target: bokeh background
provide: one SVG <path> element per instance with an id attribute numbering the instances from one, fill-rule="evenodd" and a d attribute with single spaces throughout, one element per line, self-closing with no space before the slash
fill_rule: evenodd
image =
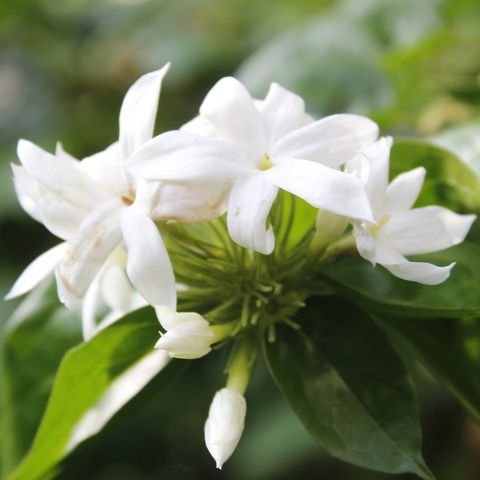
<path id="1" fill-rule="evenodd" d="M 4 295 L 17 275 L 36 256 L 57 241 L 19 209 L 12 186 L 9 162 L 16 162 L 16 140 L 25 137 L 52 151 L 58 139 L 78 159 L 104 148 L 117 138 L 119 106 L 126 90 L 138 76 L 171 60 L 173 64 L 162 93 L 157 124 L 157 132 L 178 127 L 195 114 L 205 93 L 221 76 L 234 74 L 256 95 L 263 96 L 273 80 L 304 96 L 310 113 L 318 116 L 341 112 L 368 114 L 380 124 L 384 133 L 429 137 L 456 150 L 480 175 L 480 2 L 476 0 L 222 0 L 0 0 L 0 294 Z M 199 361 L 193 375 L 186 366 L 166 385 L 153 384 L 117 416 L 102 433 L 84 444 L 66 463 L 58 478 L 105 480 L 201 479 L 250 480 L 290 479 L 375 480 L 389 477 L 339 463 L 323 455 L 297 422 L 260 363 L 247 396 L 249 411 L 245 433 L 237 451 L 221 473 L 216 471 L 203 443 L 203 425 L 213 392 L 223 384 L 223 359 L 214 356 Z M 11 419 L 0 413 L 0 470 L 4 477 L 28 447 L 46 401 L 57 363 L 64 349 L 80 340 L 77 317 L 60 312 L 55 324 L 22 333 L 15 361 L 1 366 L 3 375 L 19 383 L 18 389 L 30 402 L 16 413 L 24 427 L 14 440 L 7 427 Z M 422 409 L 425 458 L 440 480 L 480 480 L 480 430 L 449 395 L 432 381 L 426 372 L 418 367 L 416 377 Z M 17 302 L 0 302 L 0 327 L 2 331 Z M 58 341 L 58 329 L 65 328 Z"/>

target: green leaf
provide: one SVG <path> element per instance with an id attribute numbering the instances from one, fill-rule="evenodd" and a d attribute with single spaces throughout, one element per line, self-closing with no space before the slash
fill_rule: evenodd
<path id="1" fill-rule="evenodd" d="M 441 147 L 416 139 L 396 138 L 391 153 L 391 179 L 401 173 L 422 166 L 426 168 L 427 172 L 426 178 L 416 206 L 422 206 L 435 204 L 445 206 L 458 212 L 480 212 L 480 178 L 459 158 L 453 153 Z"/>
<path id="2" fill-rule="evenodd" d="M 440 285 L 430 286 L 398 279 L 380 265 L 374 267 L 359 256 L 351 257 L 329 266 L 321 272 L 322 277 L 340 294 L 366 305 L 373 310 L 399 316 L 432 318 L 433 317 L 471 317 L 480 315 L 480 298 L 478 286 L 480 282 L 480 247 L 475 244 L 465 242 L 461 245 L 433 254 L 416 256 L 415 260 L 427 261 L 439 265 L 447 265 L 453 262 L 457 262 L 449 279 Z"/>
<path id="3" fill-rule="evenodd" d="M 276 382 L 307 429 L 327 452 L 336 457 L 351 463 L 374 470 L 390 473 L 411 472 L 427 480 L 432 477 L 421 456 L 421 435 L 418 418 L 418 409 L 413 386 L 404 366 L 384 333 L 366 313 L 355 306 L 336 297 L 312 298 L 294 320 L 302 326 L 298 333 L 283 325 L 277 327 L 277 337 L 274 343 L 264 342 L 267 361 Z"/>
<path id="4" fill-rule="evenodd" d="M 53 384 L 54 376 L 63 355 L 68 349 L 81 341 L 80 323 L 78 318 L 62 306 L 57 299 L 55 288 L 53 284 L 44 284 L 29 295 L 16 310 L 5 326 L 1 359 L 1 395 L 3 420 L 1 430 L 2 440 L 0 444 L 3 476 L 12 470 L 29 449 L 39 424 Z"/>
<path id="5" fill-rule="evenodd" d="M 377 319 L 381 326 L 394 335 L 393 339 L 398 339 L 407 346 L 410 350 L 431 373 L 452 392 L 455 397 L 463 404 L 476 419 L 480 421 L 480 319 L 450 319 L 446 318 L 424 319 L 391 317 L 378 314 Z"/>
<path id="6" fill-rule="evenodd" d="M 128 315 L 101 332 L 88 342 L 77 347 L 68 352 L 61 363 L 47 408 L 30 453 L 12 476 L 10 480 L 31 480 L 42 478 L 47 474 L 69 453 L 80 443 L 100 431 L 110 418 L 153 379 L 164 367 L 168 361 L 165 352 L 152 350 L 158 335 L 157 328 L 158 324 L 150 308 L 143 308 Z"/>

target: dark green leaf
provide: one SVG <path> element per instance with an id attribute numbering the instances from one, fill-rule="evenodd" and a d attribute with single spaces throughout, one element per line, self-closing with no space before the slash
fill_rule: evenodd
<path id="1" fill-rule="evenodd" d="M 418 419 L 418 409 L 413 386 L 404 366 L 391 345 L 387 337 L 368 315 L 357 307 L 336 297 L 325 297 L 312 299 L 295 319 L 302 327 L 298 333 L 285 326 L 277 327 L 277 340 L 273 343 L 265 342 L 266 357 L 276 382 L 307 429 L 329 454 L 348 462 L 371 469 L 389 473 L 412 472 L 425 479 L 431 478 L 431 474 L 425 465 L 420 452 L 421 434 Z"/>
<path id="2" fill-rule="evenodd" d="M 391 158 L 391 179 L 401 173 L 423 165 L 427 171 L 425 182 L 418 200 L 415 206 L 436 205 L 442 205 L 459 212 L 480 212 L 480 178 L 459 158 L 453 153 L 441 147 L 420 140 L 396 138 L 392 149 Z"/>
<path id="3" fill-rule="evenodd" d="M 476 419 L 480 421 L 480 319 L 454 319 L 440 318 L 419 320 L 414 318 L 398 318 L 379 315 L 377 319 L 381 325 L 406 344 L 435 377 L 439 380 L 451 391 Z"/>
<path id="4" fill-rule="evenodd" d="M 370 263 L 357 256 L 345 259 L 328 267 L 322 271 L 323 276 L 339 293 L 366 305 L 375 310 L 401 316 L 428 317 L 456 317 L 475 316 L 480 314 L 480 298 L 478 286 L 480 282 L 480 247 L 467 241 L 460 245 L 438 253 L 414 257 L 439 265 L 447 265 L 453 262 L 457 262 L 448 281 L 436 286 L 428 286 L 396 278 L 381 266 L 372 267 Z"/>
<path id="5" fill-rule="evenodd" d="M 12 470 L 29 449 L 45 408 L 54 380 L 54 376 L 63 355 L 68 349 L 81 341 L 80 323 L 78 317 L 68 311 L 58 302 L 54 285 L 44 285 L 33 292 L 24 300 L 6 324 L 3 338 L 1 364 L 1 391 L 3 420 L 1 432 L 1 446 L 2 472 L 5 474 Z"/>
<path id="6" fill-rule="evenodd" d="M 144 308 L 128 315 L 101 332 L 88 342 L 77 347 L 68 352 L 61 363 L 47 408 L 30 453 L 12 476 L 11 480 L 33 480 L 44 476 L 81 442 L 100 431 L 110 418 L 146 385 L 166 365 L 166 354 L 152 349 L 158 335 L 157 322 L 149 308 Z"/>

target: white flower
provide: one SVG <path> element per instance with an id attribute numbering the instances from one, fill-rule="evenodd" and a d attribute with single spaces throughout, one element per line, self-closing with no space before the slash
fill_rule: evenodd
<path id="1" fill-rule="evenodd" d="M 203 188 L 180 183 L 167 185 L 160 182 L 138 181 L 124 169 L 125 163 L 136 149 L 152 137 L 158 101 L 162 80 L 169 68 L 168 64 L 161 69 L 145 75 L 135 82 L 126 94 L 121 108 L 119 140 L 104 151 L 77 162 L 58 145 L 56 155 L 51 155 L 30 142 L 21 139 L 18 145 L 18 153 L 22 166 L 13 166 L 16 189 L 21 205 L 34 218 L 41 222 L 55 235 L 66 241 L 40 257 L 28 267 L 8 294 L 9 299 L 25 293 L 55 269 L 60 299 L 70 308 L 76 306 L 90 288 L 96 289 L 94 283 L 114 250 L 123 247 L 128 251 L 127 272 L 129 281 L 150 304 L 176 307 L 176 296 L 174 276 L 167 252 L 153 220 L 171 220 L 190 221 L 210 218 L 222 212 L 222 206 L 216 197 L 225 195 L 213 187 Z M 95 296 L 92 292 L 87 310 L 91 319 L 92 301 Z"/>
<path id="2" fill-rule="evenodd" d="M 303 99 L 273 83 L 264 102 L 255 102 L 242 84 L 233 78 L 224 78 L 217 83 L 207 95 L 200 109 L 200 116 L 185 126 L 182 131 L 168 132 L 153 139 L 137 151 L 129 160 L 129 170 L 138 177 L 175 182 L 181 181 L 193 185 L 201 185 L 205 182 L 228 189 L 227 224 L 232 239 L 241 245 L 265 254 L 273 252 L 275 239 L 272 227 L 267 227 L 267 217 L 280 187 L 327 211 L 362 220 L 373 220 L 366 192 L 361 180 L 336 169 L 354 157 L 356 152 L 374 142 L 378 134 L 378 127 L 369 119 L 354 115 L 336 115 L 315 121 L 305 113 Z"/>
<path id="3" fill-rule="evenodd" d="M 439 284 L 448 278 L 454 263 L 444 267 L 439 267 L 429 263 L 408 261 L 406 256 L 436 252 L 461 243 L 465 238 L 476 217 L 472 215 L 459 215 L 441 206 L 431 206 L 411 209 L 421 190 L 426 172 L 422 167 L 400 174 L 388 185 L 390 148 L 392 144 L 392 138 L 382 138 L 364 152 L 369 161 L 366 176 L 366 185 L 377 226 L 364 222 L 354 222 L 354 236 L 359 254 L 373 264 L 380 263 L 394 275 L 400 278 L 430 285 Z"/>
<path id="4" fill-rule="evenodd" d="M 185 359 L 196 359 L 208 354 L 211 350 L 210 346 L 216 339 L 215 334 L 210 325 L 202 316 L 194 312 L 179 313 L 167 307 L 160 306 L 155 309 L 156 313 L 161 325 L 166 331 L 156 343 L 155 348 L 167 351 L 170 357 Z"/>
<path id="5" fill-rule="evenodd" d="M 208 417 L 205 426 L 205 439 L 206 445 L 210 453 L 215 460 L 217 468 L 221 469 L 223 465 L 233 453 L 241 437 L 244 427 L 246 412 L 246 403 L 245 399 L 242 395 L 230 388 L 223 388 L 216 393 L 210 407 Z"/>

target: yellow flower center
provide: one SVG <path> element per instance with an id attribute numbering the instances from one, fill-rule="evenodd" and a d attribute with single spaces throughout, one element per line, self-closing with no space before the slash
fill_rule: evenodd
<path id="1" fill-rule="evenodd" d="M 259 165 L 259 169 L 263 171 L 270 169 L 272 166 L 272 164 L 269 156 L 266 152 L 258 164 Z"/>

